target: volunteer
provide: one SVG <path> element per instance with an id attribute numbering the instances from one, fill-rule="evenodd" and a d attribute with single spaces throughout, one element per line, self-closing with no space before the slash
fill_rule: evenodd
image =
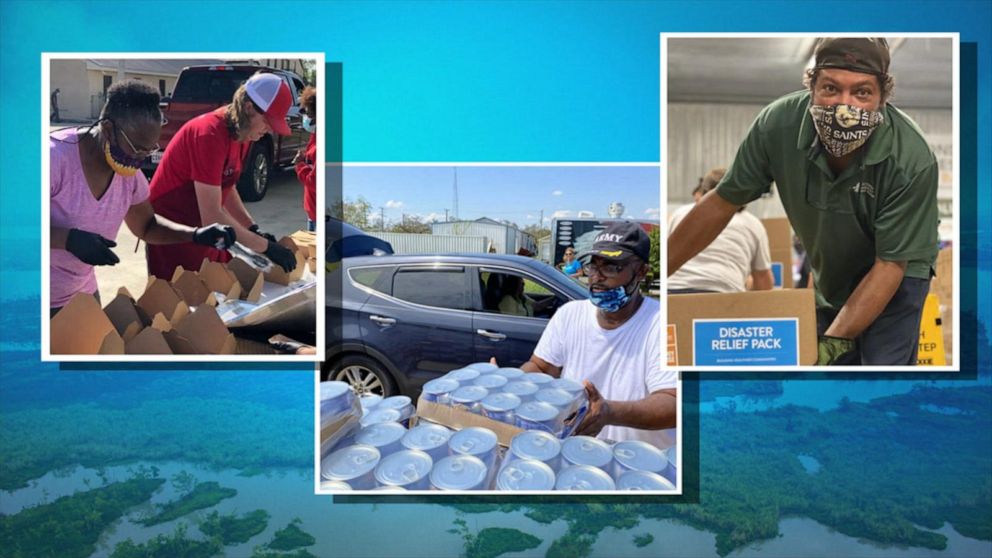
<path id="1" fill-rule="evenodd" d="M 112 250 L 121 224 L 125 222 L 131 232 L 150 245 L 187 242 L 211 247 L 219 242 L 226 248 L 236 239 L 231 227 L 216 224 L 195 228 L 176 223 L 155 213 L 148 200 L 149 190 L 147 179 L 137 170 L 142 161 L 158 148 L 162 119 L 157 90 L 142 82 L 127 79 L 109 87 L 99 119 L 87 128 L 72 128 L 56 131 L 50 135 L 50 315 L 54 315 L 77 293 L 91 293 L 99 298 L 94 265 L 113 265 L 121 261 Z"/>
<path id="2" fill-rule="evenodd" d="M 274 263 L 288 272 L 296 267 L 295 255 L 288 249 L 277 243 L 274 236 L 261 231 L 245 207 L 236 188 L 243 163 L 253 143 L 271 131 L 285 136 L 290 133 L 285 117 L 292 103 L 292 96 L 287 86 L 279 76 L 269 73 L 256 73 L 237 89 L 230 104 L 192 119 L 182 126 L 169 143 L 151 183 L 151 203 L 157 212 L 178 222 L 195 225 L 205 222 L 221 222 L 234 227 L 239 242 L 256 252 L 263 253 Z M 170 280 L 177 266 L 198 271 L 204 258 L 214 261 L 225 262 L 230 260 L 230 254 L 217 248 L 187 243 L 169 246 L 148 245 L 149 274 Z"/>
<path id="3" fill-rule="evenodd" d="M 581 268 L 581 264 L 575 257 L 575 250 L 573 246 L 568 246 L 565 250 L 562 261 L 557 266 L 558 269 L 567 275 L 572 278 L 577 278 L 582 275 Z"/>
<path id="4" fill-rule="evenodd" d="M 787 215 L 809 256 L 816 293 L 820 364 L 915 365 L 921 313 L 937 251 L 937 161 L 918 127 L 909 117 L 888 103 L 894 81 L 888 73 L 890 54 L 884 38 L 820 38 L 814 50 L 815 63 L 803 80 L 808 89 L 781 97 L 762 110 L 750 129 L 724 179 L 685 218 L 668 240 L 668 270 L 669 276 L 713 240 L 742 206 L 764 194 L 774 180 Z"/>
<path id="5" fill-rule="evenodd" d="M 316 109 L 317 105 L 315 88 L 309 86 L 301 93 L 299 103 L 303 114 L 302 123 L 303 127 L 310 135 L 308 143 L 305 149 L 298 152 L 293 161 L 295 168 L 296 174 L 304 189 L 303 202 L 304 210 L 307 216 L 307 231 L 316 231 L 317 218 L 316 213 L 317 202 L 316 197 L 316 172 L 317 168 L 316 137 Z"/>
<path id="6" fill-rule="evenodd" d="M 730 293 L 751 290 L 768 290 L 774 286 L 774 278 L 770 266 L 770 256 L 767 232 L 759 219 L 744 210 L 743 206 L 736 212 L 727 226 L 711 244 L 686 263 L 668 279 L 667 289 L 669 294 L 712 292 Z M 701 179 L 693 192 L 696 203 L 708 192 L 717 186 L 727 169 L 718 168 L 710 171 Z M 676 209 L 669 221 L 669 235 L 674 230 L 692 208 L 694 203 Z"/>
<path id="7" fill-rule="evenodd" d="M 613 441 L 641 440 L 662 448 L 674 445 L 675 439 L 671 430 L 676 424 L 676 373 L 662 370 L 662 337 L 659 301 L 642 296 L 639 287 L 647 274 L 650 249 L 650 238 L 635 222 L 614 222 L 597 235 L 591 250 L 579 256 L 589 281 L 590 299 L 569 302 L 558 309 L 549 322 L 530 359 L 520 367 L 527 372 L 538 372 L 584 382 L 589 400 L 589 412 L 575 434 L 590 435 Z"/>

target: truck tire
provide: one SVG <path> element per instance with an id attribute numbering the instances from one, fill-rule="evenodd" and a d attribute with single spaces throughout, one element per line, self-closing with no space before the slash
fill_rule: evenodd
<path id="1" fill-rule="evenodd" d="M 262 200 L 266 193 L 269 181 L 271 166 L 270 156 L 267 144 L 258 141 L 253 147 L 246 161 L 244 168 L 237 184 L 238 191 L 242 200 L 246 202 L 254 202 Z"/>

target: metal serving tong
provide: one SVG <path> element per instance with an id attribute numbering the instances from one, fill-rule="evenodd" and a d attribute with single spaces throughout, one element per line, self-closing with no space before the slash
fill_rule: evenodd
<path id="1" fill-rule="evenodd" d="M 272 262 L 265 256 L 255 252 L 239 242 L 234 242 L 227 250 L 231 255 L 244 261 L 253 268 L 264 273 L 270 271 L 273 266 Z M 218 249 L 223 249 L 223 242 L 218 242 Z"/>

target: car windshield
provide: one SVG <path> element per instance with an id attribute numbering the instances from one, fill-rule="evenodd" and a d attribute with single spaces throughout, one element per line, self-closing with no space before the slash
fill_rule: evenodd
<path id="1" fill-rule="evenodd" d="M 181 74 L 173 92 L 172 100 L 175 101 L 226 103 L 230 102 L 236 89 L 253 74 L 255 70 L 207 70 L 205 71 L 186 71 Z"/>

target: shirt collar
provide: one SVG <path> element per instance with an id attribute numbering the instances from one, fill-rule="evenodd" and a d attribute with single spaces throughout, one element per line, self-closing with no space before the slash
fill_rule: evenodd
<path id="1" fill-rule="evenodd" d="M 889 158 L 893 151 L 894 133 L 892 128 L 891 121 L 894 111 L 887 102 L 881 110 L 883 117 L 882 121 L 874 131 L 866 144 L 862 149 L 866 149 L 865 154 L 864 165 L 876 165 Z M 806 152 L 809 159 L 813 160 L 820 151 L 818 144 L 818 139 L 809 110 L 811 103 L 811 96 L 807 91 L 806 96 L 807 101 L 805 106 L 802 120 L 800 124 L 796 146 L 798 150 Z"/>

